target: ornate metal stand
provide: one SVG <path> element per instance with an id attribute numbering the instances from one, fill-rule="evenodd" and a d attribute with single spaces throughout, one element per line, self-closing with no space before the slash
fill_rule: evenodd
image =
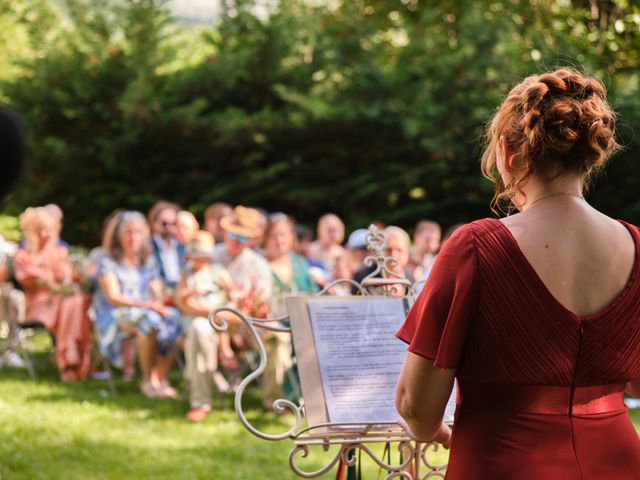
<path id="1" fill-rule="evenodd" d="M 225 307 L 214 310 L 209 316 L 209 321 L 215 330 L 222 332 L 227 330 L 229 323 L 216 317 L 218 313 L 227 312 L 241 320 L 249 330 L 258 349 L 259 361 L 258 367 L 243 379 L 236 390 L 234 402 L 236 412 L 243 425 L 255 436 L 269 441 L 292 440 L 294 445 L 289 454 L 289 466 L 299 476 L 305 478 L 316 478 L 330 471 L 340 460 L 347 466 L 354 466 L 358 457 L 349 453 L 355 449 L 366 455 L 388 475 L 384 479 L 402 479 L 406 480 L 439 478 L 444 479 L 447 464 L 437 464 L 429 459 L 430 454 L 438 451 L 440 445 L 417 442 L 410 437 L 408 432 L 401 423 L 368 424 L 363 427 L 363 423 L 328 423 L 304 426 L 304 402 L 298 405 L 288 399 L 279 399 L 273 402 L 274 411 L 281 413 L 287 410 L 293 414 L 293 423 L 289 429 L 279 434 L 268 434 L 258 429 L 250 423 L 243 410 L 242 401 L 246 388 L 264 372 L 267 362 L 267 354 L 260 334 L 257 329 L 275 332 L 291 333 L 291 329 L 282 325 L 289 320 L 288 316 L 268 319 L 259 319 L 247 316 L 236 309 Z M 347 279 L 339 279 L 326 286 L 318 295 L 326 295 L 336 285 L 345 283 L 355 287 L 360 295 L 386 295 L 415 297 L 415 286 L 406 279 L 393 271 L 397 261 L 384 255 L 385 243 L 384 235 L 372 224 L 366 239 L 367 249 L 374 254 L 365 258 L 365 265 L 376 268 L 360 283 Z M 296 463 L 299 459 L 308 457 L 311 447 L 319 447 L 326 452 L 333 445 L 339 446 L 338 452 L 321 468 L 311 471 L 304 470 Z M 370 447 L 375 444 L 396 445 L 402 459 L 397 465 L 380 458 Z M 356 433 L 352 432 L 355 426 L 360 427 Z"/>

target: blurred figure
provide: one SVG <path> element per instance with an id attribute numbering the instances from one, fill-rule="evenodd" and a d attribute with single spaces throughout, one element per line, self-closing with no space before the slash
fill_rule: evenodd
<path id="1" fill-rule="evenodd" d="M 269 221 L 268 216 L 269 218 L 268 212 L 262 209 L 256 208 L 254 210 L 258 212 L 259 216 L 259 220 L 258 222 L 260 234 L 258 237 L 249 240 L 249 244 L 251 248 L 264 258 L 265 254 L 264 245 L 265 232 Z"/>
<path id="2" fill-rule="evenodd" d="M 0 235 L 0 327 L 3 322 L 7 331 L 6 344 L 4 350 L 0 356 L 0 368 L 7 366 L 15 368 L 25 368 L 24 360 L 17 354 L 16 350 L 19 345 L 18 333 L 18 324 L 25 321 L 25 299 L 24 292 L 20 290 L 11 282 L 10 273 L 12 261 L 12 257 L 15 255 L 17 246 L 11 242 L 6 241 L 2 235 Z"/>
<path id="3" fill-rule="evenodd" d="M 160 276 L 166 288 L 166 297 L 172 297 L 176 286 L 180 278 L 180 273 L 184 265 L 184 245 L 176 239 L 177 225 L 177 216 L 180 208 L 175 204 L 164 201 L 158 201 L 150 210 L 148 214 L 148 220 L 152 235 L 152 241 L 153 253 L 160 271 Z"/>
<path id="4" fill-rule="evenodd" d="M 385 237 L 385 256 L 395 260 L 393 267 L 389 261 L 386 266 L 391 272 L 401 278 L 406 278 L 412 285 L 415 281 L 413 275 L 407 267 L 409 261 L 410 249 L 410 238 L 406 231 L 399 227 L 395 226 L 387 226 L 382 232 Z M 353 279 L 360 284 L 364 279 L 375 271 L 377 267 L 376 262 L 371 266 L 364 266 L 355 273 Z M 357 289 L 353 288 L 352 293 L 357 293 Z M 387 274 L 387 278 L 391 278 L 391 275 Z"/>
<path id="5" fill-rule="evenodd" d="M 93 305 L 96 316 L 96 324 L 100 333 L 100 347 L 102 355 L 117 367 L 122 367 L 122 340 L 132 334 L 136 339 L 138 356 L 143 377 L 141 388 L 143 395 L 152 398 L 175 398 L 178 393 L 168 384 L 167 375 L 175 356 L 175 343 L 181 332 L 179 321 L 180 314 L 176 309 L 166 306 L 161 300 L 162 283 L 156 263 L 151 251 L 148 226 L 143 215 L 135 211 L 127 211 L 120 214 L 105 252 L 98 262 L 98 290 L 94 296 Z"/>
<path id="6" fill-rule="evenodd" d="M 25 165 L 25 136 L 23 120 L 14 112 L 5 108 L 0 108 L 0 163 L 2 167 L 2 174 L 0 178 L 0 200 L 1 202 L 22 175 Z M 13 247 L 10 252 L 5 250 L 6 243 L 3 236 L 2 241 L 2 250 L 0 265 L 1 296 L 5 314 L 9 319 L 9 330 L 8 345 L 0 360 L 1 364 L 12 366 L 19 368 L 24 366 L 22 360 L 15 351 L 17 339 L 17 329 L 14 321 L 24 319 L 24 295 L 22 291 L 16 289 L 12 283 L 7 282 L 10 276 L 9 267 L 11 261 L 8 255 L 14 255 Z"/>
<path id="7" fill-rule="evenodd" d="M 54 234 L 55 242 L 67 248 L 69 247 L 69 244 L 65 241 L 61 239 L 61 235 L 63 224 L 64 215 L 62 209 L 57 204 L 51 203 L 43 207 L 50 215 L 54 220 Z"/>
<path id="8" fill-rule="evenodd" d="M 345 229 L 344 225 L 340 218 L 334 214 L 325 214 L 319 219 L 317 229 L 317 240 L 309 246 L 309 257 L 313 259 L 319 260 L 324 264 L 325 270 L 330 272 L 333 268 L 333 264 L 336 258 L 344 252 L 344 248 L 341 245 L 344 239 Z"/>
<path id="9" fill-rule="evenodd" d="M 349 236 L 345 247 L 349 253 L 352 265 L 356 265 L 356 270 L 364 266 L 364 260 L 369 254 L 366 243 L 366 238 L 368 234 L 368 229 L 361 228 L 353 231 Z"/>
<path id="10" fill-rule="evenodd" d="M 90 335 L 90 326 L 86 312 L 85 300 L 78 287 L 72 280 L 72 266 L 68 258 L 68 250 L 58 244 L 58 220 L 46 209 L 41 207 L 28 209 L 19 217 L 25 241 L 25 248 L 18 250 L 14 258 L 14 273 L 16 280 L 24 290 L 26 301 L 25 319 L 39 321 L 56 337 L 56 362 L 63 381 L 69 382 L 83 379 L 89 371 Z"/>
<path id="11" fill-rule="evenodd" d="M 413 246 L 408 267 L 412 272 L 416 279 L 422 279 L 427 275 L 436 257 L 436 254 L 440 247 L 441 237 L 441 228 L 439 224 L 433 221 L 424 220 L 417 223 L 413 237 Z"/>
<path id="12" fill-rule="evenodd" d="M 362 265 L 357 256 L 354 258 L 351 250 L 346 250 L 343 254 L 336 258 L 332 274 L 333 281 L 341 279 L 352 279 L 355 274 Z M 339 296 L 352 295 L 352 284 L 344 283 L 338 283 L 327 290 L 328 295 Z M 355 292 L 358 289 L 353 289 Z"/>
<path id="13" fill-rule="evenodd" d="M 267 261 L 250 247 L 250 242 L 262 236 L 260 213 L 254 209 L 238 206 L 230 214 L 222 218 L 220 224 L 224 232 L 223 243 L 214 249 L 213 262 L 218 263 L 227 269 L 232 279 L 234 286 L 230 294 L 231 306 L 237 308 L 252 317 L 265 318 L 270 310 L 268 302 L 271 297 L 273 289 L 273 279 L 270 267 Z M 252 340 L 246 329 L 235 328 L 230 331 L 230 338 L 235 349 L 239 351 L 248 348 Z M 238 367 L 238 358 L 221 356 L 222 367 L 233 369 Z"/>
<path id="14" fill-rule="evenodd" d="M 273 275 L 273 292 L 270 303 L 272 316 L 287 315 L 285 296 L 290 294 L 301 293 L 313 293 L 318 291 L 318 286 L 310 275 L 310 264 L 303 256 L 295 253 L 296 237 L 295 225 L 292 219 L 284 213 L 276 213 L 269 216 L 269 221 L 264 235 L 265 241 L 265 254 Z"/>
<path id="15" fill-rule="evenodd" d="M 85 281 L 90 283 L 92 294 L 98 290 L 98 266 L 102 257 L 110 253 L 115 228 L 120 220 L 120 217 L 124 211 L 123 209 L 116 209 L 109 214 L 103 222 L 101 234 L 101 245 L 92 249 L 89 254 L 83 274 Z M 128 382 L 134 380 L 136 373 L 135 363 L 136 359 L 136 349 L 134 336 L 123 337 L 121 344 L 122 367 L 123 379 Z"/>
<path id="16" fill-rule="evenodd" d="M 309 253 L 310 248 L 313 238 L 313 232 L 305 226 L 297 225 L 296 228 L 296 233 L 297 241 L 294 247 L 296 253 L 306 258 L 310 266 L 310 273 L 315 282 L 322 288 L 327 285 L 331 278 L 331 272 L 327 269 L 325 265 L 321 260 L 310 258 Z"/>
<path id="17" fill-rule="evenodd" d="M 190 211 L 180 210 L 177 215 L 177 225 L 176 236 L 179 242 L 185 245 L 193 239 L 200 228 L 199 224 L 195 216 Z"/>
<path id="18" fill-rule="evenodd" d="M 185 374 L 190 386 L 190 409 L 186 416 L 188 421 L 203 421 L 211 410 L 211 399 L 214 386 L 223 391 L 227 391 L 230 387 L 218 370 L 219 348 L 225 348 L 224 356 L 233 355 L 229 343 L 221 346 L 221 335 L 212 328 L 207 317 L 215 308 L 226 306 L 229 300 L 228 293 L 232 285 L 231 277 L 223 266 L 211 262 L 214 250 L 214 238 L 208 231 L 199 231 L 186 246 L 186 266 L 176 292 L 176 303 L 184 314 L 184 327 L 186 331 L 185 352 Z"/>
<path id="19" fill-rule="evenodd" d="M 223 241 L 223 230 L 220 225 L 220 221 L 223 217 L 231 214 L 233 209 L 229 204 L 220 202 L 218 202 L 211 205 L 205 210 L 204 217 L 204 229 L 213 235 L 216 243 L 219 243 Z"/>
<path id="20" fill-rule="evenodd" d="M 295 253 L 296 235 L 295 225 L 292 219 L 284 213 L 275 213 L 269 216 L 269 221 L 265 233 L 265 251 L 273 276 L 273 294 L 270 300 L 270 316 L 275 317 L 287 315 L 286 296 L 293 294 L 311 294 L 318 291 L 318 287 L 311 275 L 308 261 L 302 256 Z M 269 333 L 263 336 L 267 357 L 267 363 L 265 371 L 262 376 L 262 399 L 263 407 L 267 410 L 273 410 L 273 401 L 283 396 L 283 386 L 285 382 L 285 374 L 293 366 L 292 357 L 291 335 L 286 333 Z M 295 390 L 299 381 L 290 382 L 290 390 Z M 291 396 L 295 391 L 291 391 L 286 393 Z M 291 371 L 291 375 L 297 375 Z"/>
<path id="21" fill-rule="evenodd" d="M 301 225 L 296 225 L 296 235 L 297 241 L 294 248 L 296 252 L 300 255 L 308 258 L 310 246 L 313 240 L 313 235 L 312 231 L 308 227 Z"/>
<path id="22" fill-rule="evenodd" d="M 245 293 L 252 292 L 266 301 L 272 296 L 273 281 L 270 267 L 265 259 L 249 247 L 250 241 L 262 236 L 260 213 L 255 209 L 238 206 L 231 213 L 221 219 L 221 226 L 224 232 L 222 244 L 217 246 L 214 251 L 213 261 L 227 268 L 235 285 Z"/>

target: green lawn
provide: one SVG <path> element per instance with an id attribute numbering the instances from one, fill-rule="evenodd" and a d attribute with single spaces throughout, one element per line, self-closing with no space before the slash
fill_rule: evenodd
<path id="1" fill-rule="evenodd" d="M 208 420 L 200 424 L 190 424 L 182 419 L 188 405 L 186 401 L 148 400 L 138 393 L 136 384 L 118 383 L 118 395 L 109 395 L 106 382 L 94 380 L 74 385 L 62 384 L 57 380 L 56 371 L 48 362 L 46 351 L 35 354 L 38 381 L 30 380 L 25 371 L 0 369 L 0 480 L 77 479 L 297 479 L 288 466 L 288 454 L 293 445 L 291 441 L 268 442 L 253 436 L 239 422 L 232 407 L 232 397 L 221 400 Z M 272 433 L 286 431 L 287 421 L 260 412 L 258 398 L 249 396 L 247 413 L 256 426 Z M 310 471 L 320 468 L 331 456 L 316 449 L 309 458 L 298 462 Z M 373 464 L 366 462 L 364 477 L 368 480 L 385 478 Z M 640 412 L 635 411 L 631 414 L 636 426 L 640 426 Z M 336 478 L 332 471 L 321 478 Z M 173 384 L 181 383 L 176 373 Z"/>
<path id="2" fill-rule="evenodd" d="M 233 409 L 231 397 L 221 400 L 207 420 L 200 424 L 191 424 L 182 419 L 187 407 L 187 401 L 149 400 L 138 393 L 137 384 L 117 383 L 117 396 L 110 395 L 105 381 L 92 380 L 78 384 L 63 384 L 58 381 L 56 370 L 48 361 L 48 352 L 40 352 L 35 355 L 38 380 L 32 382 L 25 371 L 0 369 L 0 480 L 77 479 L 299 479 L 289 468 L 288 456 L 293 444 L 290 440 L 275 442 L 264 441 L 252 435 L 242 426 Z M 272 433 L 286 432 L 288 425 L 285 420 L 260 412 L 258 397 L 250 395 L 248 399 L 248 415 L 255 426 Z M 316 470 L 333 456 L 317 447 L 308 458 L 297 462 L 307 470 Z M 373 464 L 364 463 L 366 479 L 384 478 Z M 41 349 L 49 349 L 48 339 L 39 334 L 35 344 Z M 177 387 L 181 383 L 176 372 L 172 380 Z M 335 471 L 321 477 L 326 479 L 335 478 Z M 394 462 L 399 454 L 393 451 Z"/>

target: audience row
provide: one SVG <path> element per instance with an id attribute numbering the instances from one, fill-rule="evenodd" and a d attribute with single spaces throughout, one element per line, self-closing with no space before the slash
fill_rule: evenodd
<path id="1" fill-rule="evenodd" d="M 247 328 L 228 312 L 220 315 L 230 324 L 229 332 L 217 333 L 208 322 L 208 314 L 217 307 L 231 307 L 257 318 L 275 318 L 286 314 L 285 296 L 292 294 L 313 294 L 324 288 L 332 295 L 353 294 L 349 285 L 330 283 L 337 278 L 351 278 L 359 282 L 376 269 L 365 264 L 367 229 L 357 229 L 346 240 L 344 224 L 336 214 L 322 215 L 317 226 L 317 239 L 313 241 L 311 230 L 296 226 L 292 218 L 282 213 L 267 214 L 256 209 L 217 203 L 206 209 L 202 231 L 195 216 L 172 203 L 160 201 L 145 216 L 138 211 L 115 210 L 104 222 L 101 245 L 93 249 L 82 265 L 72 264 L 67 243 L 61 240 L 62 211 L 55 205 L 27 209 L 20 217 L 23 238 L 15 252 L 7 247 L 1 269 L 3 315 L 9 326 L 9 345 L 1 359 L 18 367 L 21 361 L 14 351 L 18 325 L 25 321 L 40 321 L 55 339 L 55 359 L 63 382 L 82 380 L 89 373 L 92 330 L 103 358 L 122 371 L 125 380 L 135 379 L 137 358 L 141 374 L 140 392 L 150 398 L 177 398 L 177 394 L 167 377 L 178 355 L 184 358 L 183 373 L 188 382 L 190 398 L 189 420 L 200 421 L 209 414 L 213 390 L 228 391 L 228 373 L 243 367 L 246 352 L 253 348 L 253 340 Z M 425 279 L 441 243 L 441 230 L 436 222 L 422 221 L 417 224 L 412 238 L 400 227 L 380 225 L 386 237 L 386 254 L 396 260 L 393 273 L 413 281 Z M 274 400 L 288 394 L 295 397 L 295 376 L 292 372 L 292 349 L 289 335 L 269 332 L 262 336 L 269 360 L 261 382 L 263 406 L 270 410 Z"/>

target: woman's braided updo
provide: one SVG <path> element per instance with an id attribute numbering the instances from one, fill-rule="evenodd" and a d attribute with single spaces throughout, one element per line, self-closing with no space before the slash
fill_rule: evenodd
<path id="1" fill-rule="evenodd" d="M 486 133 L 486 146 L 482 159 L 482 172 L 496 185 L 492 206 L 503 200 L 510 200 L 519 191 L 531 175 L 538 174 L 550 180 L 565 173 L 581 173 L 586 175 L 603 166 L 610 157 L 619 147 L 615 138 L 615 114 L 606 101 L 605 87 L 598 81 L 571 69 L 560 69 L 550 73 L 530 76 L 513 88 L 492 119 Z M 496 156 L 499 140 L 503 135 L 513 150 L 512 165 L 514 171 L 514 180 L 506 186 L 496 173 Z"/>

